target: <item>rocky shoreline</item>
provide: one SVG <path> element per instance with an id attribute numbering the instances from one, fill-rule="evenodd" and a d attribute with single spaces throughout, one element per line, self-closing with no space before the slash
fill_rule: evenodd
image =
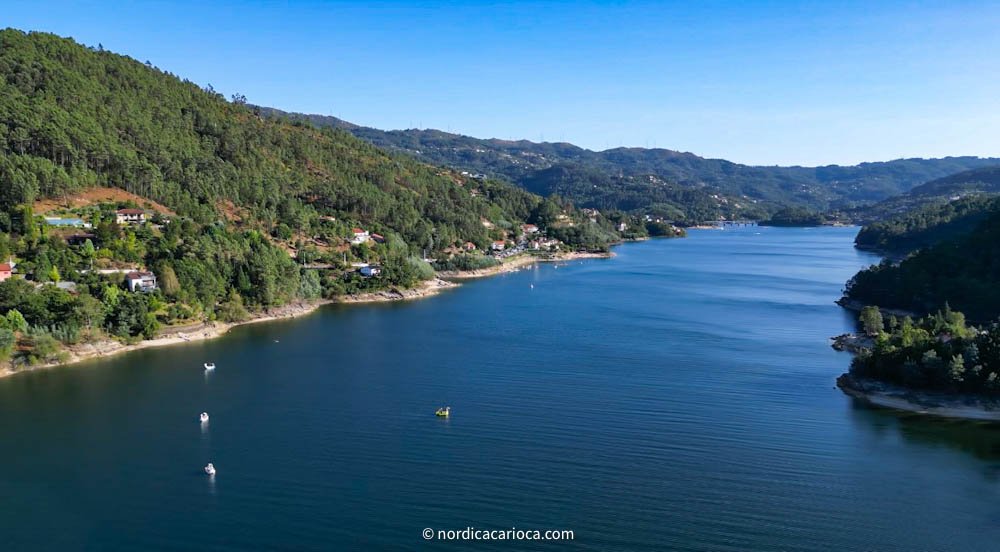
<path id="1" fill-rule="evenodd" d="M 582 259 L 609 258 L 614 256 L 613 252 L 600 253 L 584 252 L 572 252 L 568 253 L 560 253 L 544 256 L 538 256 L 530 254 L 524 254 L 510 258 L 498 265 L 482 269 L 463 271 L 443 271 L 438 273 L 439 277 L 448 280 L 460 280 L 487 277 L 517 271 L 524 267 L 541 262 L 563 262 Z"/>
<path id="2" fill-rule="evenodd" d="M 846 351 L 856 354 L 865 349 L 870 349 L 874 344 L 873 338 L 857 334 L 845 333 L 831 338 L 832 342 L 831 347 L 838 351 Z"/>
<path id="3" fill-rule="evenodd" d="M 407 289 L 397 288 L 368 293 L 342 296 L 328 301 L 330 303 L 363 303 L 413 300 L 433 296 L 446 289 L 457 287 L 459 284 L 438 278 L 420 283 L 417 287 Z"/>
<path id="4" fill-rule="evenodd" d="M 1000 422 L 1000 401 L 982 397 L 917 391 L 874 380 L 858 378 L 848 374 L 844 374 L 837 379 L 837 386 L 847 395 L 876 407 L 886 408 L 913 413 L 947 418 L 978 421 Z"/>
<path id="5" fill-rule="evenodd" d="M 206 322 L 182 327 L 168 328 L 155 338 L 134 343 L 127 343 L 113 339 L 103 339 L 95 342 L 78 344 L 66 348 L 65 352 L 67 356 L 64 360 L 37 364 L 16 370 L 0 369 L 0 378 L 31 371 L 75 364 L 92 359 L 112 356 L 136 350 L 203 341 L 222 336 L 234 327 L 256 323 L 294 318 L 310 314 L 320 307 L 330 304 L 343 303 L 351 304 L 411 300 L 433 296 L 446 289 L 457 287 L 459 284 L 436 278 L 409 289 L 393 289 L 376 292 L 339 297 L 335 299 L 293 303 L 264 312 L 256 313 L 246 320 L 232 323 L 216 322 Z"/>

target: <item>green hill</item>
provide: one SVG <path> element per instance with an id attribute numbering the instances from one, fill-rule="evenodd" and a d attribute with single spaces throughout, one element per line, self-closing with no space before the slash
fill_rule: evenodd
<path id="1" fill-rule="evenodd" d="M 266 310 L 298 300 L 411 286 L 434 275 L 423 255 L 445 258 L 460 247 L 485 249 L 495 240 L 515 238 L 523 222 L 532 221 L 574 246 L 603 249 L 619 236 L 604 216 L 587 217 L 566 204 L 546 200 L 505 182 L 464 176 L 397 153 L 388 153 L 345 131 L 264 117 L 238 96 L 230 100 L 148 64 L 52 35 L 7 29 L 0 32 L 0 260 L 14 259 L 14 277 L 0 283 L 0 361 L 17 350 L 17 362 L 51 361 L 60 354 L 59 343 L 69 345 L 110 335 L 126 339 L 153 336 L 162 325 L 184 325 L 203 320 L 242 320 L 255 310 Z M 149 270 L 158 283 L 150 293 L 133 293 L 123 282 L 125 272 Z M 118 221 L 117 208 L 144 208 L 149 223 Z M 36 215 L 36 210 L 86 228 L 65 227 Z M 379 273 L 358 274 L 356 264 L 379 265 Z M 356 226 L 378 237 L 354 239 Z"/>
<path id="2" fill-rule="evenodd" d="M 31 202 L 37 197 L 62 196 L 96 184 L 121 187 L 161 203 L 202 223 L 220 218 L 217 204 L 224 199 L 248 210 L 267 233 L 282 224 L 293 229 L 307 228 L 318 215 L 334 216 L 398 234 L 417 247 L 468 240 L 485 244 L 491 237 L 480 221 L 484 218 L 514 222 L 526 218 L 540 199 L 500 183 L 482 183 L 479 196 L 440 170 L 405 157 L 390 155 L 343 131 L 287 123 L 261 117 L 250 108 L 163 71 L 110 52 L 93 50 L 54 35 L 6 30 L 0 32 L 0 150 L 0 178 L 6 184 L 0 194 L 0 208 Z"/>
<path id="3" fill-rule="evenodd" d="M 887 261 L 859 272 L 848 282 L 845 292 L 847 298 L 866 305 L 902 309 L 921 314 L 934 313 L 947 305 L 976 321 L 993 320 L 1000 314 L 1000 204 L 991 200 L 986 209 L 971 210 L 979 220 L 971 229 L 959 230 L 951 228 L 952 235 L 918 251 L 897 264 Z M 918 239 L 923 233 L 918 232 L 910 239 Z"/>
<path id="4" fill-rule="evenodd" d="M 317 126 L 343 129 L 380 147 L 400 151 L 435 164 L 506 179 L 530 190 L 558 190 L 581 207 L 617 209 L 645 214 L 661 212 L 664 205 L 681 208 L 679 219 L 718 218 L 765 218 L 789 205 L 814 211 L 838 210 L 875 202 L 909 190 L 928 181 L 973 168 L 1000 164 L 1000 159 L 982 159 L 975 157 L 954 157 L 939 159 L 908 159 L 848 166 L 796 167 L 771 167 L 751 166 L 664 149 L 620 148 L 597 152 L 564 143 L 538 143 L 522 140 L 481 139 L 435 130 L 400 130 L 386 131 L 360 126 L 334 117 L 286 113 L 262 107 L 265 114 L 309 121 Z"/>
<path id="5" fill-rule="evenodd" d="M 994 196 L 1000 194 L 1000 166 L 992 165 L 985 167 L 960 172 L 930 181 L 915 187 L 905 193 L 894 196 L 874 204 L 850 210 L 846 213 L 852 219 L 862 223 L 868 223 L 900 217 L 925 208 L 936 209 L 940 205 L 963 198 L 974 196 Z"/>
<path id="6" fill-rule="evenodd" d="M 860 248 L 894 254 L 905 254 L 972 231 L 995 210 L 1000 206 L 1000 200 L 990 196 L 974 195 L 953 200 L 941 200 L 924 204 L 881 221 L 864 226 L 855 239 L 855 244 Z"/>

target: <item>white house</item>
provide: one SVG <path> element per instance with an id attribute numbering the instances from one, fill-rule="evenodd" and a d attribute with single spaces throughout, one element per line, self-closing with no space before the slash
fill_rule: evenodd
<path id="1" fill-rule="evenodd" d="M 360 268 L 359 272 L 362 276 L 367 278 L 379 275 L 381 272 L 381 268 L 377 266 L 368 265 Z"/>
<path id="2" fill-rule="evenodd" d="M 120 209 L 116 211 L 116 221 L 119 225 L 128 224 L 142 224 L 146 222 L 146 214 L 144 210 L 127 208 L 128 209 Z"/>
<path id="3" fill-rule="evenodd" d="M 505 248 L 505 242 L 502 240 L 497 240 L 499 241 L 494 241 L 491 246 L 492 251 L 503 251 Z"/>
<path id="4" fill-rule="evenodd" d="M 628 227 L 627 223 L 625 222 L 620 222 L 617 226 L 618 231 L 620 232 L 624 232 Z"/>
<path id="5" fill-rule="evenodd" d="M 355 245 L 367 242 L 370 238 L 370 233 L 360 228 L 353 228 L 352 231 L 353 236 L 350 241 L 350 243 Z"/>
<path id="6" fill-rule="evenodd" d="M 150 292 L 158 288 L 155 276 L 152 272 L 144 271 L 133 271 L 126 274 L 125 280 L 130 291 L 135 292 Z"/>

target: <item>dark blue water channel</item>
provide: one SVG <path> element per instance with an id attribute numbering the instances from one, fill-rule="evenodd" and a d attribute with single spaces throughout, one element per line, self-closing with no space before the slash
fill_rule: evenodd
<path id="1" fill-rule="evenodd" d="M 696 231 L 688 238 L 618 246 L 616 258 L 542 266 L 467 284 L 431 299 L 399 304 L 327 307 L 303 319 L 239 327 L 216 341 L 150 350 L 0 380 L 0 547 L 4 550 L 535 550 L 997 550 L 1000 542 L 1000 433 L 994 426 L 939 421 L 864 408 L 833 387 L 851 359 L 830 349 L 828 338 L 853 327 L 852 317 L 833 303 L 851 274 L 877 259 L 851 248 L 856 228 Z M 570 529 L 575 539 L 557 543 L 424 541 L 422 530 L 468 528 Z M 451 419 L 435 418 L 435 408 L 452 405 Z M 201 469 L 211 460 L 220 471 L 212 480 Z M 210 360 L 219 367 L 206 377 L 201 363 Z M 203 410 L 212 416 L 205 429 L 196 420 Z"/>

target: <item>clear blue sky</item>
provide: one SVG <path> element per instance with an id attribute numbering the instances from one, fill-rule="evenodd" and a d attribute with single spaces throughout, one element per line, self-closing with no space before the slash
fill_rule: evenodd
<path id="1" fill-rule="evenodd" d="M 494 2 L 50 2 L 3 1 L 0 26 L 51 32 L 137 58 L 226 94 L 243 93 L 251 102 L 292 111 L 329 114 L 376 128 L 438 128 L 475 136 L 570 142 L 594 149 L 622 146 L 657 146 L 753 164 L 823 164 L 953 155 L 1000 156 L 1000 5 L 996 2 L 844 2 Z"/>

